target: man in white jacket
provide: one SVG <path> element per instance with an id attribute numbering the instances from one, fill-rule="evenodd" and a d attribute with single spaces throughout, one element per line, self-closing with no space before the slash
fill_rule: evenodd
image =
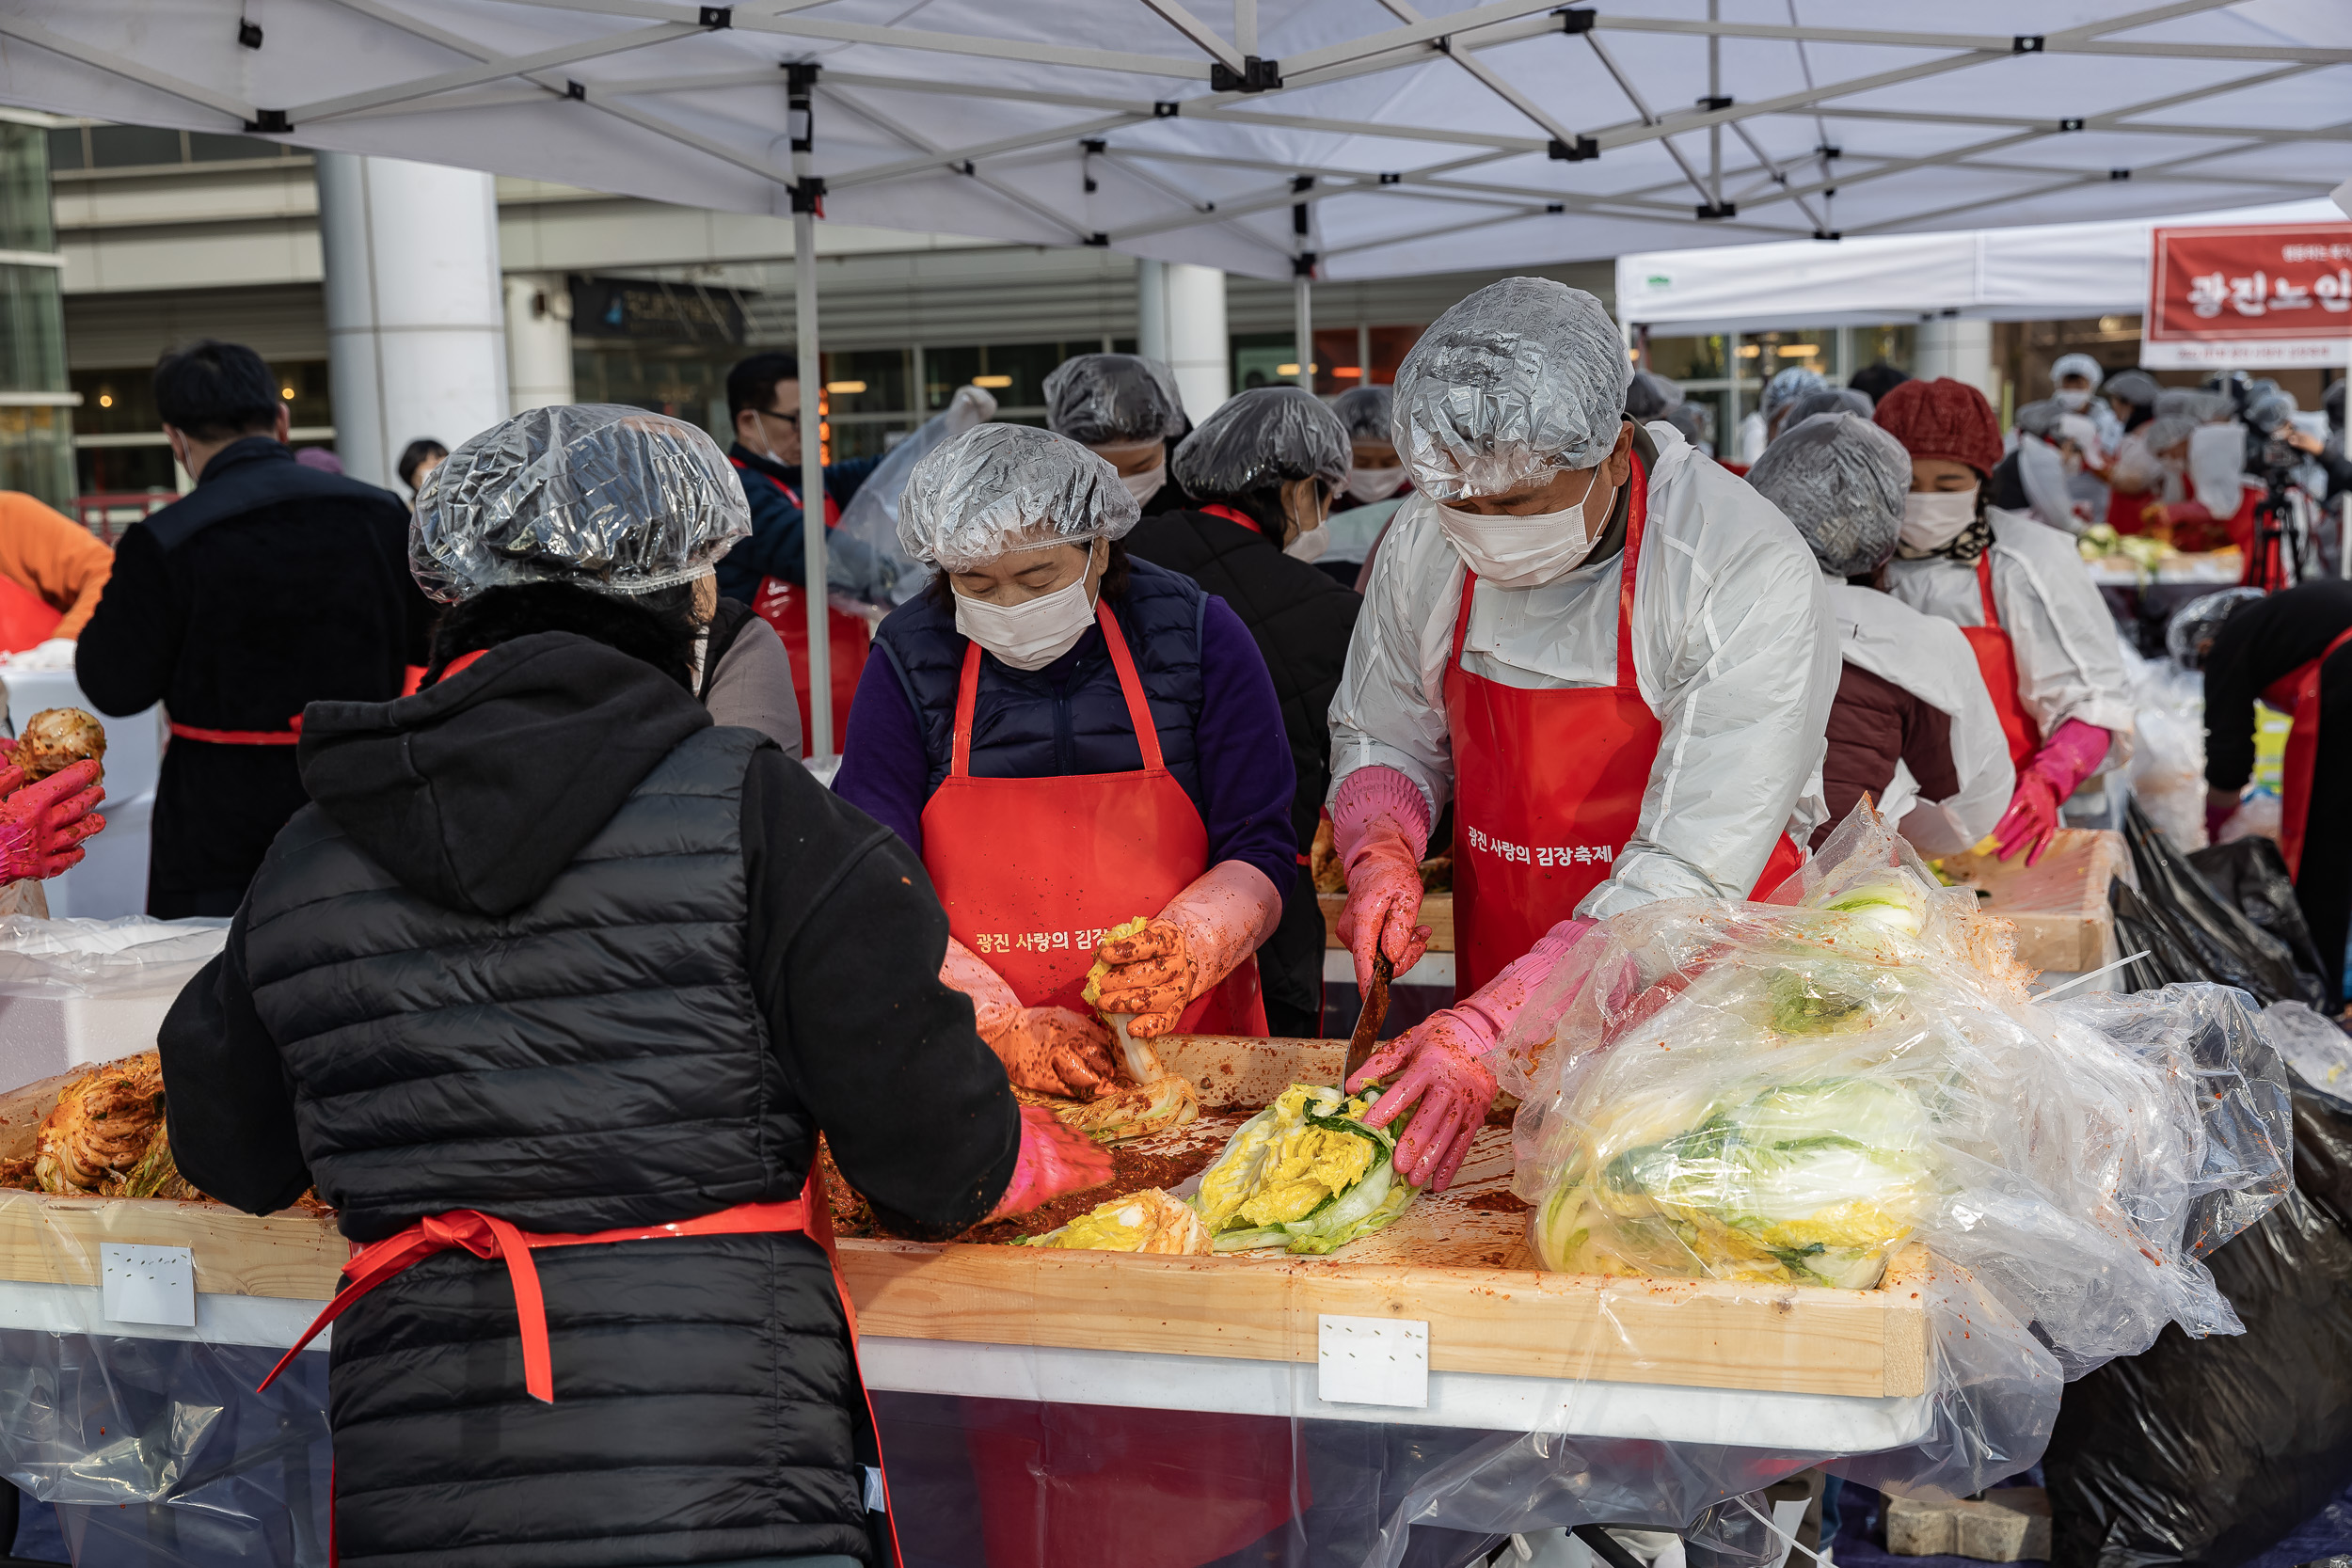
<path id="1" fill-rule="evenodd" d="M 1933 857 L 1966 850 L 1990 832 L 2009 803 L 2015 783 L 2004 733 L 1965 637 L 1952 622 L 1923 614 L 1867 583 L 1895 553 L 1912 472 L 1911 458 L 1901 443 L 1864 417 L 1843 412 L 1819 414 L 1785 430 L 1747 476 L 1751 484 L 1788 516 L 1820 562 L 1836 624 L 1843 672 L 1827 724 L 1823 778 L 1829 816 L 1815 832 L 1815 847 L 1867 791 L 1880 814 L 1923 854 Z"/>
<path id="2" fill-rule="evenodd" d="M 1630 371 L 1617 329 L 1593 296 L 1543 279 L 1508 278 L 1469 296 L 1431 325 L 1398 373 L 1394 434 L 1417 488 L 1381 548 L 1333 707 L 1333 822 L 1350 889 L 1341 931 L 1365 986 L 1380 962 L 1402 974 L 1422 954 L 1418 873 L 1432 824 L 1453 801 L 1458 1003 L 1388 1045 L 1359 1077 L 1401 1076 L 1372 1115 L 1380 1123 L 1418 1101 L 1398 1165 L 1417 1184 L 1449 1180 L 1496 1088 L 1484 1056 L 1593 919 L 1665 896 L 1740 897 L 1773 886 L 1802 861 L 1787 831 L 1818 769 L 1839 664 L 1820 573 L 1804 541 L 1774 508 L 1662 423 L 1639 426 L 1622 414 Z"/>

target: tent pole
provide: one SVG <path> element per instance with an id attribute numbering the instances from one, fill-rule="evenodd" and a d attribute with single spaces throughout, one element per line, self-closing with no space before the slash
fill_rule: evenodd
<path id="1" fill-rule="evenodd" d="M 1314 390 L 1313 337 L 1311 278 L 1305 271 L 1300 271 L 1295 279 L 1295 333 L 1297 356 L 1297 384 L 1311 392 Z"/>
<path id="2" fill-rule="evenodd" d="M 1742 417 L 1740 383 L 1740 334 L 1733 332 L 1724 337 L 1727 380 L 1725 429 L 1719 433 L 1718 452 L 1730 452 L 1730 461 L 1739 462 L 1738 434 Z"/>
<path id="3" fill-rule="evenodd" d="M 813 88 L 817 69 L 806 66 L 792 72 L 793 162 L 796 183 L 792 204 L 795 269 L 796 352 L 801 371 L 802 496 L 803 517 L 803 582 L 808 620 L 808 756 L 817 762 L 834 755 L 826 533 L 822 402 L 824 380 L 819 342 L 815 222 L 818 197 L 809 181 L 810 153 L 813 148 Z"/>

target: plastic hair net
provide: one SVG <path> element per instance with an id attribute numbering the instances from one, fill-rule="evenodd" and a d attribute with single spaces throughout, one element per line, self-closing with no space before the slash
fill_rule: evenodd
<path id="1" fill-rule="evenodd" d="M 1394 403 L 1393 388 L 1387 387 L 1363 385 L 1339 395 L 1329 406 L 1341 422 L 1350 442 L 1359 441 L 1391 442 Z"/>
<path id="2" fill-rule="evenodd" d="M 1028 426 L 988 422 L 941 445 L 916 465 L 900 498 L 898 539 L 907 556 L 949 572 L 969 570 L 1013 551 L 1125 536 L 1140 518 L 1139 504 L 1120 482 L 1112 466 L 1073 439 Z"/>
<path id="3" fill-rule="evenodd" d="M 2201 421 L 2185 416 L 2166 415 L 2151 420 L 2137 432 L 2151 453 L 2161 454 L 2186 441 L 2201 425 Z"/>
<path id="4" fill-rule="evenodd" d="M 1912 475 L 1910 456 L 1899 441 L 1867 418 L 1851 412 L 1820 413 L 1786 427 L 1748 472 L 1748 483 L 1787 515 L 1830 576 L 1849 578 L 1872 571 L 1894 553 Z"/>
<path id="5" fill-rule="evenodd" d="M 1231 498 L 1292 480 L 1316 476 L 1335 489 L 1345 482 L 1352 465 L 1350 441 L 1339 417 L 1315 395 L 1297 386 L 1266 386 L 1243 391 L 1226 402 L 1176 448 L 1172 460 L 1172 476 L 1187 494 L 1204 500 Z"/>
<path id="6" fill-rule="evenodd" d="M 2161 389 L 2153 401 L 2154 412 L 2159 419 L 2176 417 L 2201 423 L 2210 422 L 2229 418 L 2235 412 L 2236 404 L 2229 394 L 2206 389 L 2171 388 Z"/>
<path id="7" fill-rule="evenodd" d="M 1476 291 L 1442 314 L 1418 341 L 1400 369 L 1396 388 L 1398 446 L 1417 487 L 1438 501 L 1509 494 L 1564 471 L 1592 467 L 1605 458 L 1618 438 L 1631 369 L 1616 325 L 1595 296 L 1550 280 L 1511 277 Z"/>
<path id="8" fill-rule="evenodd" d="M 2087 379 L 2094 389 L 2100 386 L 2106 372 L 2095 358 L 2087 354 L 2076 352 L 2061 356 L 2052 364 L 2050 375 L 2054 387 L 2072 375 Z"/>
<path id="9" fill-rule="evenodd" d="M 1677 431 L 1694 446 L 1703 442 L 1711 443 L 1713 436 L 1713 422 L 1711 409 L 1707 404 L 1686 401 L 1671 406 L 1659 418 Z"/>
<path id="10" fill-rule="evenodd" d="M 2014 426 L 2018 431 L 2053 440 L 2058 436 L 2060 421 L 2066 411 L 2054 398 L 2026 404 L 2017 408 L 2014 417 Z"/>
<path id="11" fill-rule="evenodd" d="M 1089 446 L 1136 443 L 1177 436 L 1185 432 L 1185 415 L 1170 369 L 1158 361 L 1136 355 L 1101 353 L 1074 356 L 1055 368 L 1043 382 L 1048 428 Z"/>
<path id="12" fill-rule="evenodd" d="M 2169 654 L 2185 668 L 2193 671 L 2201 669 L 2214 639 L 2227 620 L 2239 608 L 2265 597 L 2264 590 L 2251 587 L 2234 587 L 2195 598 L 2174 612 L 2166 627 L 2166 647 Z"/>
<path id="13" fill-rule="evenodd" d="M 1638 420 L 1646 421 L 1661 418 L 1667 410 L 1682 401 L 1683 395 L 1679 387 L 1670 379 L 1652 372 L 1636 372 L 1627 390 L 1625 411 L 1628 416 Z"/>
<path id="14" fill-rule="evenodd" d="M 490 588 L 562 580 L 620 594 L 643 594 L 701 577 L 752 529 L 741 483 L 710 436 L 683 420 L 625 405 L 580 404 L 528 410 L 466 441 L 431 473 L 418 498 L 410 542 L 412 574 L 430 597 L 453 604 Z"/>
<path id="15" fill-rule="evenodd" d="M 2137 406 L 2152 406 L 2163 388 L 2148 372 L 2135 368 L 2120 372 L 2106 381 L 2100 389 L 2101 396 L 2126 401 Z"/>
<path id="16" fill-rule="evenodd" d="M 1867 393 L 1850 388 L 1825 388 L 1820 390 L 1805 394 L 1790 404 L 1782 426 L 1784 435 L 1797 423 L 1820 414 L 1849 412 L 1868 419 L 1874 410 L 1874 402 Z"/>
<path id="17" fill-rule="evenodd" d="M 1827 384 L 1822 376 L 1812 371 L 1792 367 L 1777 372 L 1767 384 L 1762 394 L 1758 410 L 1769 425 L 1779 412 L 1805 395 L 1825 389 Z"/>

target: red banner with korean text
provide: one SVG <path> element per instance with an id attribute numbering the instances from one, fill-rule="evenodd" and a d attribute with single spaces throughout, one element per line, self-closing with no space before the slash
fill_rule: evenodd
<path id="1" fill-rule="evenodd" d="M 2141 364 L 2155 369 L 2352 365 L 2352 222 L 2155 228 L 2153 232 L 2149 299 L 2144 321 Z"/>

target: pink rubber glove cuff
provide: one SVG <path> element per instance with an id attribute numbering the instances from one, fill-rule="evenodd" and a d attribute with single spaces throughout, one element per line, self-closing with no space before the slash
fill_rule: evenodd
<path id="1" fill-rule="evenodd" d="M 2059 825 L 2059 808 L 2084 780 L 2096 770 L 2106 755 L 2112 741 L 2109 731 L 2071 719 L 2063 723 L 2020 771 L 2011 803 L 1993 831 L 1997 857 L 2007 861 L 2025 849 L 2028 867 L 2035 865 L 2053 841 Z"/>
<path id="2" fill-rule="evenodd" d="M 1329 809 L 1334 828 L 1334 848 L 1343 863 L 1351 858 L 1369 827 L 1384 815 L 1391 818 L 1417 863 L 1427 857 L 1427 845 L 1431 825 L 1426 800 L 1417 786 L 1398 769 L 1375 764 L 1353 771 L 1339 784 Z"/>
<path id="3" fill-rule="evenodd" d="M 1110 1154 L 1041 1107 L 1022 1105 L 1020 1144 L 1013 1173 L 997 1205 L 982 1223 L 1033 1211 L 1057 1196 L 1108 1181 L 1113 1171 Z"/>

